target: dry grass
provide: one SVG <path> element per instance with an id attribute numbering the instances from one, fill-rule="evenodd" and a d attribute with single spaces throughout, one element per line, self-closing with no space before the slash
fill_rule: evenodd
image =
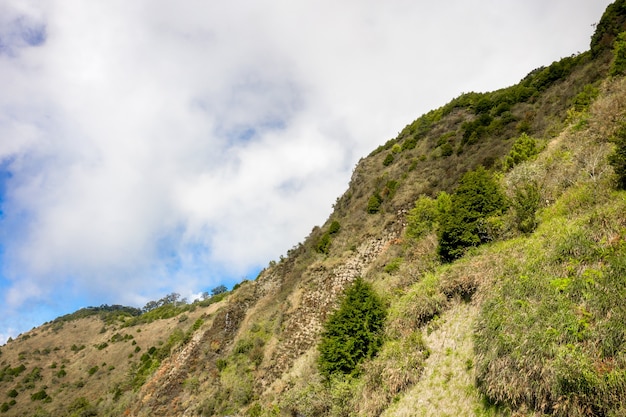
<path id="1" fill-rule="evenodd" d="M 180 316 L 131 327 L 124 327 L 122 322 L 108 326 L 96 316 L 63 323 L 52 323 L 33 330 L 22 335 L 15 341 L 3 346 L 0 361 L 2 367 L 9 365 L 14 368 L 22 364 L 26 367 L 25 371 L 14 379 L 0 382 L 0 396 L 15 388 L 20 394 L 15 398 L 16 402 L 3 416 L 32 415 L 39 409 L 57 415 L 65 415 L 67 408 L 76 397 L 85 397 L 92 405 L 102 400 L 106 401 L 116 386 L 125 384 L 132 364 L 138 362 L 141 355 L 153 346 L 158 348 L 175 329 L 186 329 L 201 317 L 207 318 L 219 308 L 221 303 L 217 303 L 205 308 L 200 307 L 192 312 L 186 312 L 187 319 L 180 322 Z M 41 377 L 30 389 L 23 381 L 25 376 L 35 368 L 41 368 Z M 43 389 L 51 398 L 51 402 L 31 401 L 30 395 Z M 126 336 L 126 340 L 111 342 L 115 334 Z"/>

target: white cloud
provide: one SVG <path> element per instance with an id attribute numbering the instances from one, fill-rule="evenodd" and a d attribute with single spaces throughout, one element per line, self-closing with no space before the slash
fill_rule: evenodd
<path id="1" fill-rule="evenodd" d="M 1 291 L 6 302 L 15 307 L 31 299 L 52 299 L 57 287 L 104 302 L 142 303 L 146 298 L 174 290 L 188 294 L 217 284 L 219 279 L 243 275 L 285 252 L 329 216 L 332 201 L 345 190 L 354 163 L 422 113 L 441 105 L 464 91 L 493 89 L 512 84 L 535 67 L 586 48 L 592 27 L 609 1 L 504 2 L 493 0 L 470 3 L 458 0 L 442 2 L 310 1 L 291 2 L 279 0 L 216 2 L 117 1 L 95 2 L 60 0 L 44 2 L 9 0 L 0 5 L 0 38 L 7 46 L 0 50 L 0 167 L 11 171 L 2 200 L 0 243 L 4 249 L 2 272 L 7 280 Z"/>

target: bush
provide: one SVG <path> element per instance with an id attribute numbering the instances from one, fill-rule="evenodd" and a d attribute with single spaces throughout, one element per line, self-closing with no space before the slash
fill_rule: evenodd
<path id="1" fill-rule="evenodd" d="M 617 176 L 617 185 L 618 189 L 626 190 L 626 124 L 623 124 L 611 140 L 615 143 L 615 150 L 609 157 L 610 164 L 612 165 Z"/>
<path id="2" fill-rule="evenodd" d="M 331 239 L 330 234 L 327 232 L 321 236 L 316 245 L 316 248 L 317 252 L 324 254 L 328 254 L 330 250 L 331 244 Z"/>
<path id="3" fill-rule="evenodd" d="M 376 193 L 372 195 L 368 201 L 367 209 L 368 213 L 373 214 L 377 213 L 379 212 L 382 201 L 382 197 L 377 193 Z"/>
<path id="4" fill-rule="evenodd" d="M 394 160 L 394 156 L 391 152 L 390 154 L 389 152 L 383 161 L 383 164 L 384 166 L 388 166 L 392 164 Z"/>
<path id="5" fill-rule="evenodd" d="M 474 171 L 466 173 L 462 178 L 458 187 L 451 198 L 451 206 L 447 212 L 440 214 L 440 221 L 438 241 L 438 252 L 443 261 L 449 262 L 463 255 L 467 247 L 480 245 L 492 238 L 481 231 L 481 224 L 487 218 L 500 214 L 506 207 L 506 200 L 500 189 L 499 185 L 488 171 L 481 166 Z"/>
<path id="6" fill-rule="evenodd" d="M 325 324 L 319 348 L 320 355 L 318 364 L 321 374 L 328 378 L 334 374 L 356 374 L 357 367 L 362 360 L 374 356 L 382 344 L 382 333 L 386 312 L 382 302 L 372 288 L 359 277 L 350 288 L 348 288 L 338 310 L 330 316 Z"/>
<path id="7" fill-rule="evenodd" d="M 415 204 L 414 208 L 409 211 L 407 218 L 406 237 L 413 239 L 418 239 L 422 237 L 433 230 L 437 221 L 438 214 L 436 201 L 426 196 L 421 195 L 418 199 Z"/>
<path id="8" fill-rule="evenodd" d="M 31 400 L 34 401 L 45 401 L 50 399 L 50 398 L 44 389 L 41 390 L 31 395 Z"/>
<path id="9" fill-rule="evenodd" d="M 612 76 L 618 76 L 626 74 L 626 32 L 622 32 L 618 37 L 614 44 L 613 55 L 613 61 L 612 61 L 609 73 Z"/>
<path id="10" fill-rule="evenodd" d="M 68 408 L 69 416 L 72 417 L 84 417 L 97 416 L 97 409 L 89 403 L 89 401 L 84 397 L 78 397 L 72 402 Z"/>
<path id="11" fill-rule="evenodd" d="M 505 158 L 503 164 L 503 169 L 506 171 L 523 162 L 537 155 L 540 150 L 535 139 L 529 136 L 525 133 L 522 133 L 520 137 L 516 139 L 509 153 Z"/>
<path id="12" fill-rule="evenodd" d="M 530 182 L 517 186 L 515 190 L 515 195 L 512 204 L 515 211 L 515 218 L 518 229 L 523 233 L 531 233 L 537 226 L 536 213 L 539 208 L 541 198 L 537 184 L 534 182 Z"/>
<path id="13" fill-rule="evenodd" d="M 336 234 L 340 231 L 341 227 L 339 222 L 336 220 L 334 220 L 331 224 L 329 228 L 328 233 L 332 235 Z"/>

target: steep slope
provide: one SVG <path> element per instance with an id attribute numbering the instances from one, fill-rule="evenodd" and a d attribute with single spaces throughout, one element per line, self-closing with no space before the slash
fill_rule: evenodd
<path id="1" fill-rule="evenodd" d="M 0 411 L 8 416 L 119 415 L 147 416 L 276 415 L 538 415 L 618 415 L 624 396 L 626 365 L 622 352 L 626 338 L 621 305 L 622 266 L 617 260 L 626 258 L 626 196 L 615 190 L 615 174 L 607 159 L 614 147 L 609 141 L 626 121 L 626 83 L 622 76 L 609 77 L 617 36 L 626 21 L 626 1 L 617 1 L 607 9 L 593 38 L 590 51 L 535 70 L 515 86 L 488 93 L 467 93 L 419 118 L 356 165 L 347 192 L 337 199 L 328 221 L 251 281 L 244 282 L 231 292 L 215 299 L 181 306 L 164 306 L 136 317 L 124 312 L 68 317 L 37 328 L 2 347 L 0 359 Z M 388 307 L 384 341 L 375 354 L 360 362 L 354 373 L 326 378 L 318 371 L 318 347 L 327 318 L 334 312 L 342 295 L 359 276 L 372 285 Z M 510 202 L 506 207 L 473 220 L 468 247 L 461 247 L 459 259 L 442 263 L 440 245 L 445 215 L 450 221 L 450 202 L 460 202 L 457 185 L 467 183 L 467 172 L 482 172 L 494 180 Z"/>

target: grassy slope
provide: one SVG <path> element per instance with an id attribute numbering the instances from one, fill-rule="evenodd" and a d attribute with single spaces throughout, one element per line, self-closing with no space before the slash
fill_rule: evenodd
<path id="1" fill-rule="evenodd" d="M 327 223 L 261 273 L 257 280 L 245 283 L 222 303 L 180 316 L 126 328 L 113 324 L 105 326 L 95 317 L 67 321 L 56 333 L 50 326 L 37 329 L 2 348 L 1 366 L 27 366 L 23 373 L 0 382 L 0 403 L 12 401 L 9 391 L 15 388 L 18 395 L 6 415 L 80 415 L 92 410 L 100 415 L 236 415 L 381 415 L 507 415 L 512 411 L 530 415 L 536 410 L 586 415 L 598 409 L 594 398 L 606 403 L 620 394 L 606 378 L 620 382 L 623 360 L 618 354 L 623 326 L 616 326 L 607 312 L 617 301 L 598 296 L 608 291 L 605 278 L 615 279 L 606 254 L 623 255 L 625 194 L 612 191 L 611 172 L 605 161 L 611 145 L 606 140 L 625 116 L 626 86 L 622 79 L 602 83 L 609 56 L 599 51 L 593 61 L 589 53 L 567 59 L 532 73 L 517 86 L 486 94 L 466 94 L 416 120 L 356 166 L 348 191 L 339 198 Z M 405 239 L 406 215 L 418 196 L 453 190 L 461 174 L 482 164 L 496 169 L 522 131 L 548 145 L 537 158 L 501 175 L 501 183 L 511 196 L 514 185 L 535 178 L 544 204 L 539 213 L 539 229 L 526 237 L 515 230 L 511 213 L 505 215 L 495 242 L 474 250 L 453 264 L 441 265 L 436 255 L 436 236 L 434 232 L 418 240 Z M 316 368 L 316 347 L 321 326 L 342 292 L 358 276 L 364 276 L 385 299 L 390 308 L 385 343 L 377 357 L 364 363 L 359 378 L 339 378 L 331 384 L 322 383 Z M 342 225 L 325 254 L 317 252 L 318 243 L 335 219 Z M 579 101 L 580 92 L 599 89 L 601 95 L 589 109 Z M 168 346 L 160 361 L 138 357 L 151 347 Z M 578 377 L 564 364 L 571 359 L 590 371 Z M 579 384 L 602 386 L 602 391 L 588 389 L 584 396 L 576 396 Z M 368 213 L 368 203 L 375 194 L 381 199 L 377 213 Z M 24 378 L 38 366 L 43 377 L 29 384 Z M 113 334 L 130 332 L 134 338 L 112 344 Z M 53 399 L 49 402 L 29 397 L 43 389 Z M 193 334 L 189 329 L 204 313 L 204 323 Z M 577 282 L 591 283 L 598 286 L 580 291 Z M 613 343 L 602 348 L 602 335 L 612 336 Z M 145 384 L 135 377 L 145 363 Z M 63 364 L 68 374 L 61 378 L 54 376 Z M 92 407 L 74 402 L 84 396 Z M 74 354 L 71 344 L 86 347 Z M 592 360 L 600 348 L 602 361 Z M 491 406 L 486 398 L 501 402 Z M 108 340 L 107 348 L 96 348 Z"/>

